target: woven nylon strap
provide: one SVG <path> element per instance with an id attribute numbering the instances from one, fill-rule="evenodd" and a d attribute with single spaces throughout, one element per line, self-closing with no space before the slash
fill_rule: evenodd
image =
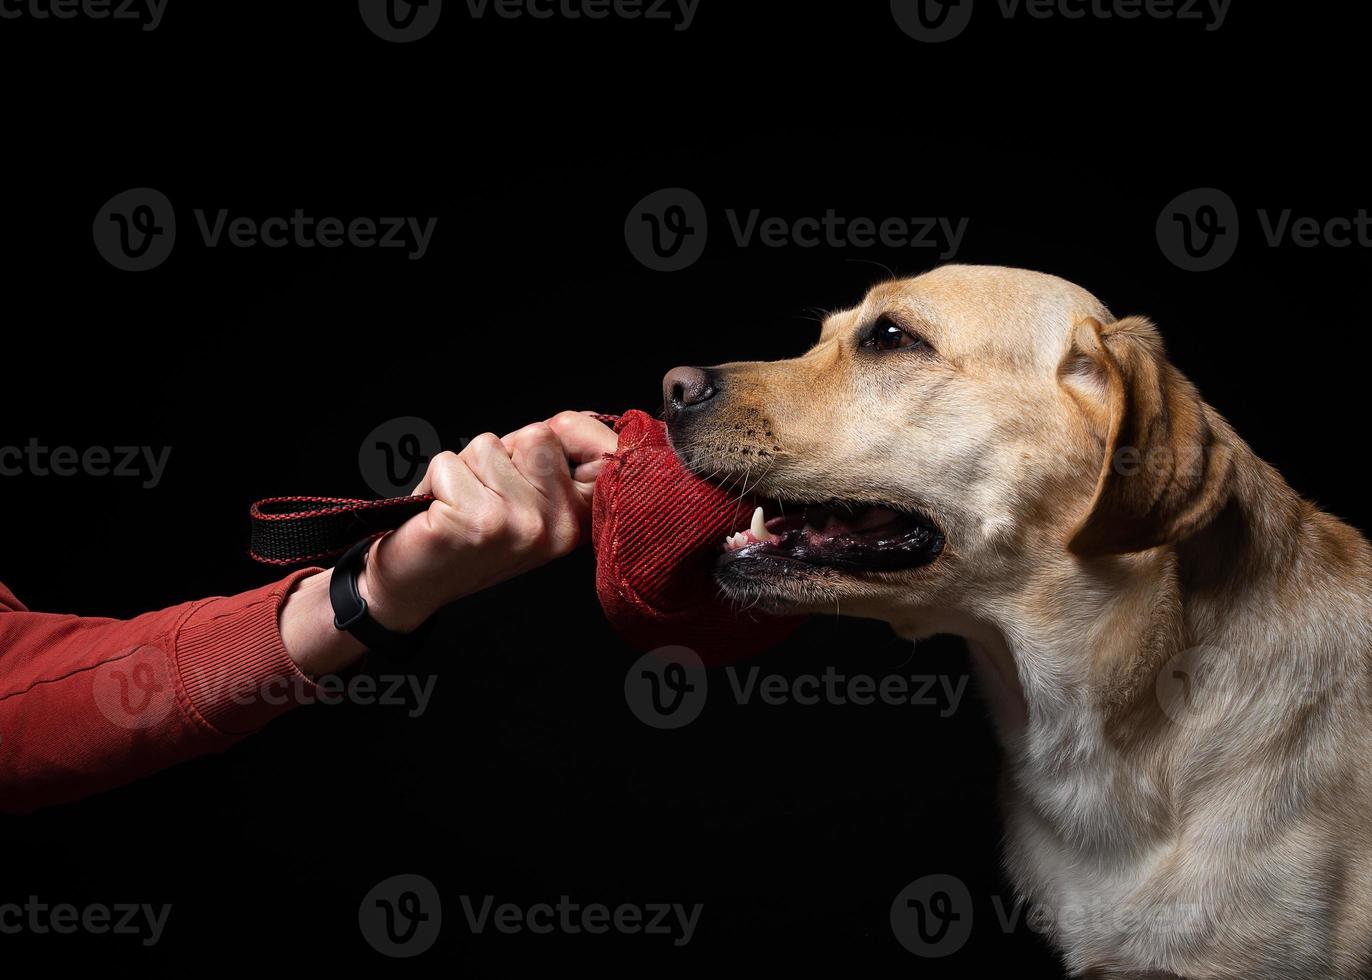
<path id="1" fill-rule="evenodd" d="M 359 541 L 397 528 L 415 515 L 424 511 L 435 498 L 431 494 L 369 500 L 345 498 L 306 496 L 273 497 L 259 501 L 250 508 L 251 528 L 249 555 L 254 560 L 267 565 L 284 566 L 312 563 L 338 557 Z M 598 421 L 619 429 L 620 416 L 594 415 Z"/>
<path id="2" fill-rule="evenodd" d="M 251 525 L 250 558 L 265 564 L 283 566 L 311 563 L 339 556 L 357 542 L 396 528 L 415 515 L 424 511 L 435 498 L 429 494 L 374 500 L 304 496 L 268 498 L 255 503 L 250 510 Z"/>

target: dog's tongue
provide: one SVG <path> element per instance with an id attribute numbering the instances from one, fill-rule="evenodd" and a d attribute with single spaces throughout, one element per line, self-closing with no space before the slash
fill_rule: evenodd
<path id="1" fill-rule="evenodd" d="M 619 434 L 618 448 L 599 477 L 594 494 L 592 536 L 597 558 L 597 590 L 604 611 L 618 633 L 641 651 L 677 645 L 692 648 L 707 665 L 725 664 L 755 654 L 783 640 L 804 618 L 772 617 L 756 611 L 741 612 L 722 600 L 712 574 L 722 540 L 738 528 L 751 526 L 754 507 L 687 471 L 669 445 L 664 424 L 637 410 L 626 413 L 614 427 Z"/>

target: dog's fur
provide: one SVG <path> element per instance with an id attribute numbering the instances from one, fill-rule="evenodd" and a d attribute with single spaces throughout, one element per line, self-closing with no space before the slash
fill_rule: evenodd
<path id="1" fill-rule="evenodd" d="M 1372 650 L 1372 552 L 1362 535 L 1298 497 L 1168 362 L 1155 326 L 1141 318 L 1116 319 L 1089 292 L 1052 276 L 1006 268 L 950 266 L 872 289 L 859 306 L 827 317 L 817 346 L 796 360 L 727 364 L 715 369 L 718 392 L 676 439 L 683 455 L 770 498 L 876 500 L 933 517 L 947 537 L 943 553 L 930 565 L 898 573 L 852 573 L 830 569 L 732 572 L 721 577 L 729 595 L 778 611 L 842 612 L 885 620 L 907 638 L 950 632 L 965 637 L 981 673 L 1007 760 L 1004 791 L 1008 870 L 1015 885 L 1054 920 L 1053 938 L 1072 974 L 1105 977 L 1270 978 L 1363 977 L 1372 963 L 1372 739 L 1369 655 Z M 926 348 L 881 352 L 859 348 L 861 332 L 883 313 L 929 343 Z"/>

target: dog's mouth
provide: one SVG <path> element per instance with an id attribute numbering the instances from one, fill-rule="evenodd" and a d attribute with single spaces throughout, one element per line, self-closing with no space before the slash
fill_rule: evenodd
<path id="1" fill-rule="evenodd" d="M 917 567 L 931 563 L 943 549 L 944 537 L 937 525 L 924 515 L 892 509 L 886 506 L 853 502 L 798 503 L 775 501 L 764 501 L 754 512 L 750 525 L 725 539 L 719 565 L 724 567 L 752 561 L 787 562 L 852 571 L 892 571 Z"/>

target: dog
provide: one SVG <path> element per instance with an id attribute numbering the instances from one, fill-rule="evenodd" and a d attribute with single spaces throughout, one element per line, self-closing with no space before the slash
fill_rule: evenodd
<path id="1" fill-rule="evenodd" d="M 796 359 L 676 368 L 663 381 L 671 445 L 695 472 L 747 488 L 764 513 L 722 545 L 715 576 L 728 598 L 775 613 L 841 613 L 883 620 L 908 639 L 955 633 L 968 644 L 1006 759 L 1002 790 L 1007 874 L 1022 897 L 1047 911 L 1052 942 L 1074 977 L 1353 978 L 1372 970 L 1372 551 L 1360 533 L 1300 498 L 1168 361 L 1157 328 L 1141 316 L 1117 319 L 1090 292 L 1054 276 L 1017 269 L 953 265 L 873 287 L 858 306 L 826 317 L 816 346 Z"/>

